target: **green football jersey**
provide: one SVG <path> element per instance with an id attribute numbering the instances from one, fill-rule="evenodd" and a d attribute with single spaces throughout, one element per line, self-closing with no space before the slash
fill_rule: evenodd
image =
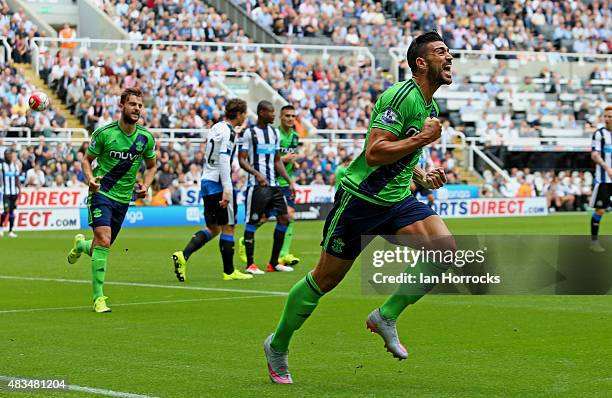
<path id="1" fill-rule="evenodd" d="M 121 129 L 118 121 L 114 121 L 94 131 L 88 150 L 88 154 L 96 157 L 97 164 L 93 172 L 94 177 L 102 177 L 100 181 L 100 193 L 118 202 L 127 204 L 131 201 L 138 171 L 143 159 L 155 159 L 155 140 L 151 133 L 138 124 L 134 133 L 130 135 L 125 134 Z"/>
<path id="2" fill-rule="evenodd" d="M 299 136 L 295 130 L 292 128 L 289 134 L 285 133 L 280 126 L 276 129 L 280 132 L 280 151 L 281 157 L 289 153 L 296 153 L 299 142 Z M 279 186 L 282 187 L 288 187 L 290 183 L 277 173 L 276 179 Z M 284 165 L 289 177 L 292 177 L 294 168 L 294 163 L 292 162 Z"/>
<path id="3" fill-rule="evenodd" d="M 335 183 L 335 188 L 338 188 L 342 179 L 345 175 L 348 168 L 342 164 L 338 165 L 335 171 L 335 178 L 336 176 Z"/>
<path id="4" fill-rule="evenodd" d="M 379 166 L 369 166 L 366 161 L 365 150 L 351 163 L 341 181 L 342 187 L 350 193 L 370 202 L 381 205 L 393 205 L 411 195 L 410 185 L 414 169 L 418 162 L 421 155 L 422 148 L 390 164 Z M 368 130 L 366 136 L 366 145 L 372 128 L 379 128 L 393 133 L 401 140 L 415 135 L 420 132 L 427 117 L 438 115 L 440 109 L 433 99 L 430 104 L 426 104 L 422 91 L 416 82 L 413 79 L 397 83 L 383 92 L 378 99 L 373 110 Z"/>

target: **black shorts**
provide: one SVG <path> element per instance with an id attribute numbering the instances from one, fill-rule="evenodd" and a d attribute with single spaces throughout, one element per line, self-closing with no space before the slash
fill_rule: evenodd
<path id="1" fill-rule="evenodd" d="M 340 187 L 336 193 L 334 201 L 334 205 L 325 222 L 321 245 L 328 254 L 347 260 L 354 260 L 361 253 L 362 235 L 374 236 L 379 235 L 395 235 L 399 229 L 436 214 L 430 207 L 419 201 L 412 195 L 391 206 L 383 206 L 372 203 L 350 194 Z"/>
<path id="2" fill-rule="evenodd" d="M 236 220 L 237 209 L 236 204 L 236 196 L 234 192 L 230 199 L 230 202 L 225 209 L 219 203 L 222 199 L 223 192 L 203 196 L 204 214 L 206 225 L 216 225 L 220 226 L 229 225 L 236 225 Z"/>
<path id="3" fill-rule="evenodd" d="M 10 212 L 14 211 L 17 207 L 17 205 L 18 195 L 4 195 L 3 198 L 4 212 Z"/>
<path id="4" fill-rule="evenodd" d="M 286 199 L 287 205 L 288 206 L 292 208 L 295 208 L 295 202 L 294 198 L 291 193 L 291 190 L 288 188 L 290 187 L 280 187 L 281 191 Z"/>
<path id="5" fill-rule="evenodd" d="M 591 207 L 598 209 L 606 209 L 611 206 L 612 187 L 612 183 L 597 183 L 594 187 L 590 203 Z"/>
<path id="6" fill-rule="evenodd" d="M 88 222 L 91 227 L 94 228 L 101 226 L 109 226 L 111 229 L 111 244 L 115 240 L 120 230 L 126 214 L 129 208 L 129 204 L 120 203 L 98 192 L 90 194 L 88 198 Z"/>
<path id="7" fill-rule="evenodd" d="M 256 186 L 254 187 L 248 187 L 246 193 L 246 224 L 257 224 L 263 215 L 271 214 L 273 209 L 276 216 L 287 214 L 287 202 L 282 192 L 280 187 L 267 187 Z"/>

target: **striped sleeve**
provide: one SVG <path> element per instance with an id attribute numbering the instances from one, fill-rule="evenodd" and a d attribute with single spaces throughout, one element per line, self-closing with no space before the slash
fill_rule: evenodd
<path id="1" fill-rule="evenodd" d="M 601 148 L 602 144 L 603 136 L 601 129 L 597 129 L 593 134 L 591 146 L 592 146 L 592 151 L 596 151 L 601 152 Z"/>
<path id="2" fill-rule="evenodd" d="M 252 129 L 250 128 L 245 130 L 240 140 L 239 151 L 242 152 L 248 152 L 250 149 L 252 145 Z"/>

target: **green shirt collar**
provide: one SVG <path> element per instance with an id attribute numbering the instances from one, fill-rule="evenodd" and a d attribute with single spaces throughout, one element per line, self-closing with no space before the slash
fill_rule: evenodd
<path id="1" fill-rule="evenodd" d="M 285 132 L 282 128 L 280 124 L 277 127 L 278 130 L 285 136 L 289 136 L 293 134 L 297 134 L 296 130 L 293 127 L 289 133 L 285 133 Z"/>

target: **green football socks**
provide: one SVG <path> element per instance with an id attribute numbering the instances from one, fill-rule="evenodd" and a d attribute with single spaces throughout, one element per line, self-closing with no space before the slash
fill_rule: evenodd
<path id="1" fill-rule="evenodd" d="M 310 272 L 305 277 L 296 283 L 290 290 L 284 310 L 271 342 L 271 347 L 278 352 L 287 352 L 290 340 L 294 332 L 298 330 L 315 309 L 324 293 L 319 289 Z"/>
<path id="2" fill-rule="evenodd" d="M 81 240 L 77 242 L 77 251 L 80 253 L 84 253 L 90 256 L 92 255 L 91 250 L 92 252 L 92 239 L 88 240 Z"/>
<path id="3" fill-rule="evenodd" d="M 282 248 L 281 249 L 279 257 L 281 258 L 289 254 L 290 253 L 291 243 L 292 245 L 293 226 L 294 222 L 290 221 L 286 230 Z"/>
<path id="4" fill-rule="evenodd" d="M 405 309 L 409 305 L 416 303 L 424 295 L 411 295 L 402 293 L 399 288 L 397 292 L 390 296 L 388 298 L 380 308 L 380 313 L 383 318 L 391 320 L 396 320 L 399 316 Z"/>
<path id="5" fill-rule="evenodd" d="M 103 291 L 103 286 L 105 278 L 108 254 L 110 249 L 108 248 L 97 246 L 93 248 L 92 259 L 92 274 L 93 296 L 94 301 L 95 299 L 101 296 L 104 296 Z"/>
<path id="6" fill-rule="evenodd" d="M 428 282 L 419 284 L 404 284 L 399 287 L 393 295 L 389 296 L 387 300 L 380 306 L 380 313 L 385 319 L 396 320 L 406 307 L 415 303 L 420 299 L 436 285 Z M 419 274 L 430 277 L 435 275 L 438 276 L 442 275 L 447 269 L 445 266 L 432 263 L 419 263 L 413 268 L 408 268 L 405 272 L 415 275 L 419 278 Z"/>

